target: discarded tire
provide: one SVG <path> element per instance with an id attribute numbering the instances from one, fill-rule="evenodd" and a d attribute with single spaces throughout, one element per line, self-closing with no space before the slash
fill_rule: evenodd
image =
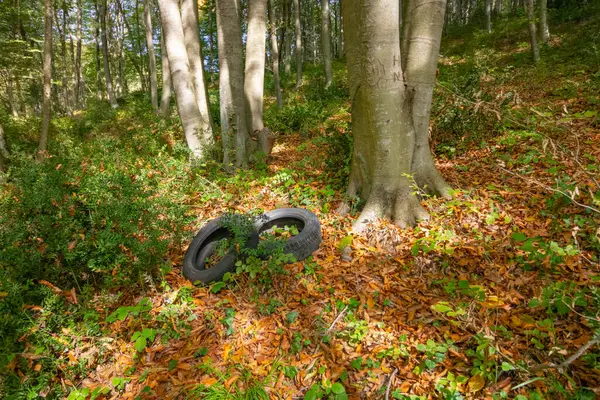
<path id="1" fill-rule="evenodd" d="M 235 270 L 235 263 L 239 259 L 240 255 L 235 248 L 230 249 L 229 252 L 222 257 L 215 266 L 205 269 L 205 261 L 214 253 L 217 243 L 221 240 L 235 237 L 227 228 L 221 226 L 220 218 L 210 221 L 199 231 L 190 244 L 184 258 L 183 273 L 186 278 L 193 282 L 199 281 L 206 283 L 221 280 L 227 272 L 231 272 Z M 245 246 L 252 249 L 257 247 L 259 239 L 257 231 L 252 233 Z"/>
<path id="2" fill-rule="evenodd" d="M 308 210 L 296 208 L 280 208 L 264 214 L 258 218 L 255 227 L 259 234 L 275 226 L 279 227 L 290 226 L 294 226 L 298 229 L 299 233 L 286 241 L 283 249 L 285 253 L 294 254 L 296 261 L 300 261 L 309 257 L 312 253 L 318 249 L 322 241 L 322 235 L 319 221 L 316 215 Z"/>

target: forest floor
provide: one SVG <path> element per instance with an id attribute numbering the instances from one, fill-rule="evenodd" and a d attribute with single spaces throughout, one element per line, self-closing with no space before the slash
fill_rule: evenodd
<path id="1" fill-rule="evenodd" d="M 455 190 L 452 200 L 422 199 L 432 219 L 404 231 L 382 220 L 362 237 L 348 237 L 358 204 L 345 217 L 334 212 L 343 199 L 350 144 L 349 117 L 343 64 L 336 65 L 337 89 L 325 93 L 318 67 L 308 67 L 305 91 L 293 97 L 291 88 L 283 111 L 269 105 L 265 119 L 281 134 L 268 165 L 231 175 L 211 165 L 176 170 L 199 184 L 176 191 L 186 216 L 185 240 L 171 243 L 162 258 L 161 273 L 136 285 L 89 293 L 77 286 L 58 288 L 56 282 L 40 282 L 66 304 L 59 309 L 82 317 L 51 322 L 48 303 L 23 306 L 31 325 L 18 333 L 24 348 L 6 363 L 5 394 L 19 397 L 69 395 L 70 399 L 99 398 L 313 399 L 374 398 L 416 399 L 425 398 L 595 398 L 600 395 L 600 349 L 598 345 L 600 301 L 600 166 L 600 72 L 597 68 L 600 52 L 584 53 L 590 46 L 574 47 L 578 32 L 590 32 L 597 19 L 578 19 L 557 25 L 550 45 L 542 48 L 542 65 L 530 65 L 524 25 L 505 24 L 493 38 L 479 31 L 452 33 L 444 41 L 434 106 L 432 131 L 439 169 Z M 230 211 L 255 213 L 280 207 L 306 207 L 319 216 L 324 242 L 310 260 L 284 266 L 284 274 L 268 274 L 257 280 L 240 273 L 224 286 L 196 287 L 182 277 L 181 266 L 189 238 L 208 220 Z M 102 124 L 103 135 L 133 129 L 152 135 L 169 150 L 180 131 L 156 119 L 137 121 L 118 113 Z M 160 180 L 161 196 L 176 201 L 165 189 L 179 178 L 141 158 L 143 175 Z M 350 244 L 352 261 L 342 261 L 340 246 Z M 0 303 L 12 292 L 0 285 Z M 47 352 L 52 353 L 53 376 L 48 371 Z M 46 331 L 46 342 L 35 335 Z"/>

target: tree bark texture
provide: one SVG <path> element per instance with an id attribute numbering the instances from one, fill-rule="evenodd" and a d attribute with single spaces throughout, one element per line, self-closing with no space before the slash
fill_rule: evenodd
<path id="1" fill-rule="evenodd" d="M 539 20 L 540 38 L 543 43 L 547 43 L 549 39 L 550 35 L 549 30 L 547 18 L 547 0 L 539 0 L 538 8 L 539 16 Z"/>
<path id="2" fill-rule="evenodd" d="M 2 173 L 6 171 L 7 163 L 8 163 L 8 159 L 10 155 L 4 134 L 4 132 L 2 124 L 0 124 L 0 173 Z M 2 183 L 2 177 L 0 174 L 0 183 Z"/>
<path id="3" fill-rule="evenodd" d="M 207 136 L 202 130 L 202 118 L 196 100 L 193 81 L 184 39 L 183 25 L 177 0 L 159 0 L 160 15 L 171 75 L 177 102 L 177 107 L 187 143 L 194 158 L 201 158 L 207 155 L 209 147 L 212 143 L 212 136 Z"/>
<path id="4" fill-rule="evenodd" d="M 248 29 L 246 47 L 245 78 L 244 85 L 244 91 L 247 109 L 246 108 L 247 125 L 249 133 L 253 135 L 263 130 L 264 126 L 263 121 L 263 101 L 264 83 L 265 57 L 266 7 L 267 0 L 249 0 L 248 21 Z"/>
<path id="5" fill-rule="evenodd" d="M 8 71 L 7 78 L 7 92 L 8 100 L 11 111 L 11 113 L 14 118 L 18 118 L 19 114 L 17 106 L 14 97 L 13 82 L 12 75 L 12 71 Z"/>
<path id="6" fill-rule="evenodd" d="M 97 99 L 102 101 L 103 95 L 103 87 L 101 65 L 101 60 L 100 31 L 100 11 L 98 5 L 98 0 L 95 0 L 94 4 L 96 17 L 95 23 L 94 37 L 96 46 L 95 59 L 96 71 L 97 93 Z"/>
<path id="7" fill-rule="evenodd" d="M 76 32 L 76 44 L 75 67 L 75 105 L 79 108 L 82 104 L 85 98 L 82 75 L 82 31 L 83 17 L 82 0 L 78 0 L 77 4 L 76 25 L 77 23 Z"/>
<path id="8" fill-rule="evenodd" d="M 295 44 L 296 66 L 296 88 L 299 88 L 302 84 L 303 62 L 302 32 L 301 22 L 300 15 L 300 0 L 293 0 L 294 7 L 295 21 Z"/>
<path id="9" fill-rule="evenodd" d="M 527 6 L 528 24 L 531 50 L 534 63 L 538 62 L 540 58 L 539 49 L 537 41 L 536 27 L 534 15 L 534 7 L 533 0 L 527 0 Z"/>
<path id="10" fill-rule="evenodd" d="M 197 0 L 181 0 L 181 14 L 183 25 L 186 48 L 193 80 L 196 102 L 202 118 L 201 135 L 208 141 L 212 141 L 213 134 L 212 125 L 212 119 L 209 109 L 208 92 L 204 76 L 203 61 L 200 43 L 200 37 L 198 21 L 198 5 Z"/>
<path id="11" fill-rule="evenodd" d="M 367 201 L 353 229 L 360 233 L 367 224 L 377 218 L 390 218 L 399 226 L 411 225 L 428 216 L 415 194 L 410 176 L 420 174 L 429 160 L 416 160 L 428 154 L 435 171 L 426 137 L 424 147 L 420 135 L 426 115 L 425 136 L 427 132 L 430 102 L 426 109 L 415 110 L 422 107 L 432 85 L 431 76 L 435 79 L 435 70 L 444 18 L 445 1 L 411 0 L 407 20 L 411 20 L 406 47 L 409 53 L 401 58 L 406 60 L 408 79 L 408 86 L 404 81 L 400 55 L 399 0 L 347 0 L 343 9 L 346 24 L 345 37 L 352 102 L 352 125 L 354 140 L 354 148 L 348 195 L 353 196 L 358 195 Z"/>
<path id="12" fill-rule="evenodd" d="M 326 83 L 326 88 L 329 88 L 331 86 L 333 79 L 332 66 L 331 43 L 330 25 L 329 6 L 329 0 L 321 0 L 321 39 L 323 59 L 325 71 Z"/>
<path id="13" fill-rule="evenodd" d="M 277 21 L 275 9 L 274 0 L 269 0 L 269 14 L 270 32 L 271 48 L 272 56 L 271 56 L 274 79 L 274 83 L 275 91 L 277 102 L 278 107 L 282 107 L 283 105 L 281 89 L 280 83 L 279 68 L 279 53 L 277 35 Z"/>
<path id="14" fill-rule="evenodd" d="M 104 72 L 105 77 L 106 89 L 110 104 L 114 108 L 118 107 L 112 83 L 112 78 L 110 68 L 109 51 L 108 47 L 107 30 L 106 20 L 107 0 L 100 0 L 101 3 L 100 8 L 100 19 L 101 31 L 102 49 Z"/>
<path id="15" fill-rule="evenodd" d="M 248 162 L 246 149 L 249 139 L 246 126 L 246 110 L 244 96 L 244 72 L 242 54 L 241 10 L 239 0 L 216 0 L 218 50 L 219 56 L 220 100 L 221 134 L 223 143 L 224 163 L 228 167 L 233 161 L 232 153 L 235 148 L 235 166 L 245 168 Z M 235 138 L 235 147 L 232 139 Z"/>
<path id="16" fill-rule="evenodd" d="M 171 79 L 171 75 L 167 53 L 165 44 L 164 33 L 161 32 L 161 42 L 160 40 L 161 48 L 162 72 L 162 88 L 160 108 L 159 112 L 161 116 L 166 117 L 170 114 L 170 108 L 171 88 L 172 84 Z"/>
<path id="17" fill-rule="evenodd" d="M 485 0 L 485 4 L 486 24 L 486 31 L 491 34 L 492 27 L 491 29 L 491 24 L 492 4 L 492 0 Z"/>
<path id="18" fill-rule="evenodd" d="M 154 49 L 154 45 L 152 25 L 150 0 L 145 0 L 144 9 L 144 20 L 146 41 L 148 50 L 150 79 L 151 102 L 152 106 L 155 111 L 158 110 L 158 89 L 156 65 L 156 59 Z"/>
<path id="19" fill-rule="evenodd" d="M 284 41 L 283 47 L 282 54 L 283 52 L 284 70 L 285 74 L 288 75 L 291 73 L 291 40 L 292 36 L 291 23 L 291 0 L 283 0 L 284 8 L 284 27 L 283 32 L 284 38 L 283 43 Z"/>
<path id="20" fill-rule="evenodd" d="M 47 150 L 48 136 L 51 114 L 51 98 L 52 64 L 52 27 L 53 21 L 52 0 L 44 0 L 44 35 L 43 58 L 43 92 L 42 115 L 42 128 L 38 146 L 38 152 L 44 152 Z"/>

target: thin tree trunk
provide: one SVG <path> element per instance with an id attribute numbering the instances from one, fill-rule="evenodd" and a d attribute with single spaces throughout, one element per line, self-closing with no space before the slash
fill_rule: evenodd
<path id="1" fill-rule="evenodd" d="M 14 118 L 18 118 L 19 116 L 18 107 L 17 109 L 16 103 L 14 99 L 14 93 L 12 79 L 12 72 L 8 70 L 7 79 L 7 92 L 8 100 L 11 111 L 11 113 Z"/>
<path id="2" fill-rule="evenodd" d="M 291 0 L 283 0 L 284 8 L 284 32 L 283 30 L 284 38 L 283 54 L 284 62 L 284 73 L 288 76 L 291 72 L 291 39 L 292 35 L 291 26 Z"/>
<path id="3" fill-rule="evenodd" d="M 345 56 L 345 45 L 344 24 L 343 2 L 343 0 L 338 0 L 339 2 L 339 12 L 340 16 L 339 33 L 339 46 L 340 48 L 339 57 L 342 58 Z"/>
<path id="4" fill-rule="evenodd" d="M 43 67 L 43 93 L 42 116 L 42 128 L 38 146 L 38 153 L 45 152 L 47 148 L 48 138 L 48 133 L 50 124 L 51 112 L 50 103 L 51 99 L 52 63 L 52 25 L 53 21 L 52 0 L 44 0 L 44 39 L 43 54 L 44 58 Z"/>
<path id="5" fill-rule="evenodd" d="M 321 0 L 321 31 L 322 51 L 325 71 L 326 83 L 326 88 L 330 87 L 333 81 L 332 64 L 330 32 L 329 0 Z"/>
<path id="6" fill-rule="evenodd" d="M 293 0 L 295 17 L 295 43 L 296 65 L 296 89 L 302 86 L 303 60 L 302 33 L 301 21 L 300 16 L 300 0 Z"/>
<path id="7" fill-rule="evenodd" d="M 536 26 L 534 18 L 534 9 L 533 0 L 527 0 L 527 10 L 530 41 L 532 55 L 534 63 L 537 63 L 540 59 L 538 43 L 537 44 Z"/>
<path id="8" fill-rule="evenodd" d="M 495 0 L 495 4 L 494 9 L 495 7 L 495 12 L 496 16 L 500 16 L 502 12 L 502 0 Z"/>
<path id="9" fill-rule="evenodd" d="M 169 67 L 169 63 L 166 46 L 165 45 L 164 33 L 161 31 L 161 42 L 160 40 L 161 48 L 162 70 L 162 88 L 160 110 L 160 116 L 167 117 L 170 113 L 170 108 L 171 88 L 172 84 L 171 79 L 171 72 Z"/>
<path id="10" fill-rule="evenodd" d="M 158 111 L 158 94 L 157 83 L 156 60 L 154 50 L 154 46 L 151 15 L 150 4 L 150 0 L 145 0 L 144 7 L 144 20 L 146 41 L 148 50 L 150 79 L 151 99 L 151 103 L 154 110 Z"/>
<path id="11" fill-rule="evenodd" d="M 539 0 L 539 16 L 540 34 L 542 43 L 547 43 L 549 39 L 550 35 L 549 30 L 547 19 L 547 0 Z"/>
<path id="12" fill-rule="evenodd" d="M 101 0 L 100 11 L 101 32 L 102 46 L 103 61 L 104 67 L 104 72 L 106 84 L 106 88 L 110 104 L 112 108 L 118 107 L 116 100 L 115 94 L 113 89 L 112 80 L 110 69 L 109 52 L 108 45 L 106 21 L 107 4 L 107 0 Z"/>
<path id="13" fill-rule="evenodd" d="M 486 31 L 490 34 L 492 30 L 491 25 L 492 3 L 492 0 L 485 0 L 485 4 L 486 24 Z"/>
<path id="14" fill-rule="evenodd" d="M 117 45 L 119 57 L 118 62 L 118 72 L 119 80 L 121 88 L 121 94 L 125 96 L 128 92 L 128 85 L 126 71 L 126 67 L 125 48 L 124 44 L 125 34 L 125 17 L 122 12 L 118 12 L 117 19 Z M 118 6 L 116 10 L 119 10 Z"/>
<path id="15" fill-rule="evenodd" d="M 202 118 L 202 123 L 200 135 L 204 137 L 206 141 L 212 140 L 213 133 L 212 126 L 212 118 L 210 113 L 207 88 L 204 76 L 202 51 L 199 40 L 200 36 L 198 24 L 198 7 L 197 0 L 181 0 L 181 15 L 183 24 L 185 43 L 193 81 L 196 101 Z"/>
<path id="16" fill-rule="evenodd" d="M 131 38 L 132 46 L 137 43 L 137 49 L 139 57 L 140 57 L 141 63 L 128 53 L 129 58 L 137 72 L 140 79 L 140 83 L 142 91 L 145 92 L 146 90 L 146 82 L 145 73 L 143 67 L 143 52 L 141 44 L 138 37 L 137 36 L 135 40 Z M 123 18 L 124 25 L 127 32 L 130 36 L 135 34 L 134 33 L 130 26 L 125 13 L 121 4 L 121 0 L 116 0 L 117 5 Z M 139 28 L 137 32 L 139 36 Z"/>
<path id="17" fill-rule="evenodd" d="M 15 74 L 15 87 L 19 103 L 19 107 L 20 113 L 23 117 L 27 118 L 28 116 L 27 108 L 24 99 L 22 90 L 19 76 Z"/>
<path id="18" fill-rule="evenodd" d="M 67 56 L 66 39 L 67 31 L 66 33 L 67 25 L 67 8 L 66 1 L 62 1 L 62 25 L 59 30 L 60 41 L 61 49 L 61 55 L 62 71 L 60 71 L 61 79 L 61 89 L 63 100 L 63 107 L 66 112 L 69 113 L 71 112 L 71 108 L 69 90 L 69 80 L 67 75 L 68 67 Z"/>
<path id="19" fill-rule="evenodd" d="M 183 24 L 177 0 L 159 0 L 160 15 L 172 80 L 177 101 L 177 107 L 188 146 L 194 158 L 201 158 L 207 155 L 209 148 L 212 144 L 212 137 L 202 136 L 202 118 L 196 100 L 194 89 L 184 37 Z"/>
<path id="20" fill-rule="evenodd" d="M 283 104 L 280 84 L 279 69 L 279 56 L 277 36 L 277 20 L 275 11 L 274 0 L 269 0 L 269 9 L 270 31 L 271 47 L 272 57 L 271 55 L 274 80 L 274 84 L 278 108 L 283 106 Z"/>
<path id="21" fill-rule="evenodd" d="M 2 124 L 0 124 L 0 183 L 3 183 L 2 173 L 6 171 L 8 160 L 10 155 L 6 141 Z"/>
<path id="22" fill-rule="evenodd" d="M 210 0 L 210 7 L 208 11 L 208 31 L 209 53 L 209 71 L 211 83 L 212 85 L 214 82 L 215 73 L 214 50 L 214 42 L 213 37 L 214 33 L 213 24 L 214 0 Z"/>
<path id="23" fill-rule="evenodd" d="M 98 100 L 102 100 L 103 96 L 103 87 L 101 67 L 100 56 L 101 51 L 100 40 L 100 11 L 97 2 L 99 0 L 95 0 L 94 4 L 95 8 L 96 20 L 96 24 L 94 34 L 96 49 L 95 55 L 96 67 L 97 94 Z"/>
<path id="24" fill-rule="evenodd" d="M 241 13 L 239 1 L 235 0 L 216 0 L 219 60 L 220 92 L 221 134 L 223 142 L 224 162 L 227 168 L 232 163 L 233 137 L 235 133 L 235 165 L 242 168 L 247 166 L 247 154 L 246 149 L 248 138 L 246 126 L 246 112 L 245 107 L 242 50 Z"/>
<path id="25" fill-rule="evenodd" d="M 77 12 L 76 16 L 77 22 L 76 32 L 77 42 L 76 46 L 75 67 L 75 77 L 76 81 L 75 86 L 75 101 L 76 107 L 80 108 L 85 97 L 82 82 L 82 70 L 81 66 L 82 52 L 82 23 L 83 19 L 82 0 L 77 0 Z"/>

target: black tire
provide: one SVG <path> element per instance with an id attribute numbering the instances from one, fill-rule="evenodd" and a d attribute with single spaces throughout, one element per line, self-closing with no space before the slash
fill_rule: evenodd
<path id="1" fill-rule="evenodd" d="M 264 214 L 258 218 L 255 227 L 259 234 L 269 229 L 274 226 L 282 227 L 287 226 L 294 226 L 298 229 L 299 233 L 287 240 L 284 246 L 284 253 L 291 254 L 295 256 L 296 261 L 301 261 L 307 258 L 318 249 L 322 241 L 322 235 L 319 220 L 315 214 L 305 209 L 293 208 L 280 208 Z"/>
<path id="2" fill-rule="evenodd" d="M 234 234 L 226 228 L 221 226 L 220 218 L 210 221 L 199 231 L 190 244 L 184 258 L 183 269 L 183 273 L 186 278 L 193 282 L 200 281 L 207 284 L 215 281 L 222 280 L 223 276 L 228 272 L 233 272 L 235 269 L 235 264 L 241 255 L 233 247 L 214 267 L 207 269 L 205 267 L 205 260 L 213 254 L 217 242 L 223 239 L 233 238 Z M 244 247 L 251 248 L 257 248 L 259 239 L 258 232 L 254 231 Z"/>

